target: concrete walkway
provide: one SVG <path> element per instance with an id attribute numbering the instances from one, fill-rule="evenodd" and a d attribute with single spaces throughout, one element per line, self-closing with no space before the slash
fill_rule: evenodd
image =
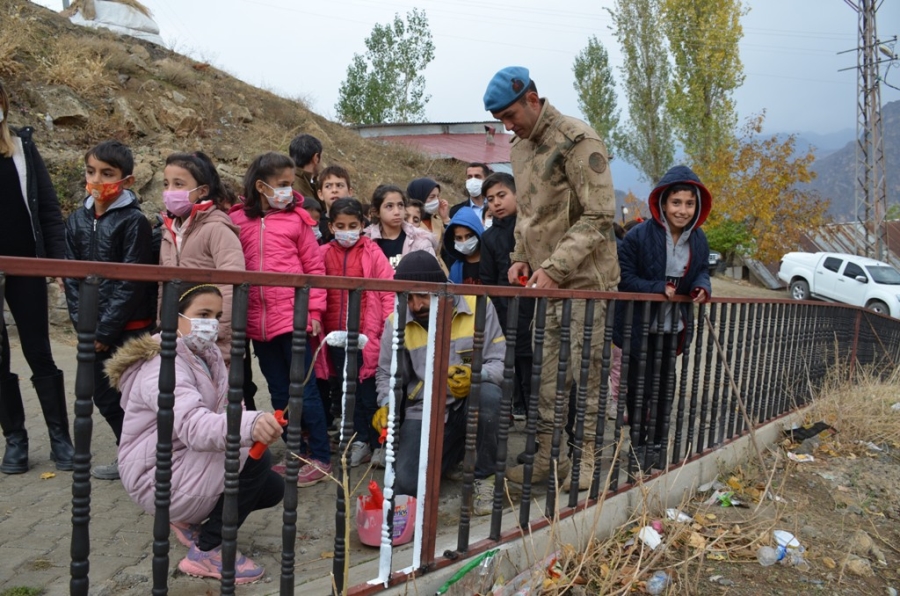
<path id="1" fill-rule="evenodd" d="M 49 458 L 49 441 L 36 395 L 29 380 L 31 373 L 22 356 L 15 328 L 10 326 L 12 371 L 19 374 L 30 444 L 30 471 L 20 475 L 0 475 L 0 588 L 0 592 L 19 586 L 44 589 L 47 596 L 69 595 L 71 530 L 71 472 L 58 472 Z M 152 589 L 152 547 L 153 518 L 132 502 L 119 481 L 92 480 L 90 538 L 90 594 L 98 596 L 144 596 Z M 328 579 L 333 563 L 336 484 L 327 482 L 299 490 L 295 575 L 298 593 L 330 594 Z M 282 544 L 282 508 L 252 514 L 239 531 L 238 549 L 266 567 L 266 576 L 259 583 L 237 587 L 238 595 L 265 595 L 278 593 Z M 169 595 L 182 596 L 218 593 L 219 582 L 186 576 L 176 569 L 187 550 L 170 535 Z M 439 507 L 439 542 L 454 546 L 459 510 L 460 483 L 443 481 Z M 51 344 L 57 365 L 64 372 L 70 403 L 70 426 L 73 421 L 76 350 L 74 333 L 57 333 Z M 354 530 L 351 534 L 351 586 L 363 583 L 377 575 L 377 549 L 361 545 Z M 96 409 L 93 416 L 92 463 L 109 463 L 116 457 L 113 433 Z M 363 492 L 371 476 L 381 483 L 383 472 L 359 467 L 351 471 L 351 485 Z M 524 447 L 524 423 L 517 423 L 518 429 L 511 428 L 510 453 L 517 453 Z M 411 563 L 411 544 L 395 550 L 395 570 Z M 271 407 L 264 380 L 255 399 L 261 408 Z M 487 518 L 476 518 L 472 522 L 485 527 L 472 533 L 473 540 L 487 536 Z M 285 454 L 282 444 L 273 446 L 273 457 L 279 459 Z M 355 501 L 351 504 L 350 523 L 354 524 Z M 257 368 L 253 379 L 263 379 Z M 316 587 L 302 586 L 311 581 Z"/>

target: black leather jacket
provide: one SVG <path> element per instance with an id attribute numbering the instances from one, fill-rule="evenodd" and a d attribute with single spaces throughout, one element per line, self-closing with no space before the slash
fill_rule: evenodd
<path id="1" fill-rule="evenodd" d="M 30 216 L 35 241 L 36 257 L 60 259 L 65 258 L 65 233 L 61 211 L 55 190 L 45 165 L 32 139 L 33 128 L 27 127 L 13 131 L 21 141 L 25 160 L 25 172 L 19 172 L 20 179 L 24 173 L 26 184 L 26 202 Z"/>
<path id="2" fill-rule="evenodd" d="M 66 222 L 66 258 L 71 260 L 94 261 L 113 263 L 152 264 L 152 236 L 150 223 L 140 209 L 137 199 L 131 192 L 126 190 L 101 217 L 96 218 L 92 199 L 88 198 L 83 206 L 72 213 Z M 156 284 L 104 279 L 100 282 L 98 319 L 96 334 L 97 341 L 107 345 L 116 345 L 122 332 L 128 323 L 146 320 L 155 321 L 156 293 Z M 80 280 L 66 278 L 65 283 L 67 303 L 71 320 L 77 327 Z"/>

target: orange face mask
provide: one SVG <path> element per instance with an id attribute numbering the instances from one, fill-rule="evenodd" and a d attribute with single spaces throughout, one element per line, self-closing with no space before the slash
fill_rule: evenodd
<path id="1" fill-rule="evenodd" d="M 116 182 L 104 183 L 88 183 L 85 188 L 88 193 L 95 201 L 103 203 L 109 202 L 115 199 L 121 194 L 125 180 L 124 179 Z"/>

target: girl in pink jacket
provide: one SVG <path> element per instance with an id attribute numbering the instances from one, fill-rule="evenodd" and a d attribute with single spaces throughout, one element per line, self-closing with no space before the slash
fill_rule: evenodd
<path id="1" fill-rule="evenodd" d="M 379 447 L 379 435 L 369 423 L 378 408 L 375 373 L 378 362 L 381 336 L 386 318 L 394 311 L 394 293 L 388 292 L 364 291 L 361 298 L 359 332 L 367 337 L 367 342 L 360 352 L 361 356 L 357 361 L 358 379 L 353 421 L 355 436 L 350 452 L 350 464 L 353 468 L 371 459 L 373 451 Z M 364 225 L 363 207 L 357 199 L 343 198 L 334 202 L 329 212 L 329 227 L 334 239 L 321 247 L 327 275 L 373 279 L 393 279 L 393 268 L 379 247 L 370 239 L 361 235 Z M 325 334 L 347 329 L 349 293 L 345 290 L 329 290 L 327 294 L 327 309 L 324 321 Z M 343 388 L 346 353 L 343 347 L 329 346 L 328 353 L 338 388 Z"/>
<path id="2" fill-rule="evenodd" d="M 231 219 L 240 229 L 239 235 L 248 271 L 264 271 L 294 274 L 325 275 L 324 262 L 311 227 L 312 221 L 308 213 L 296 204 L 291 186 L 295 170 L 293 161 L 285 155 L 271 152 L 259 156 L 252 162 L 244 178 L 244 201 L 230 210 Z M 266 379 L 274 408 L 283 411 L 288 404 L 291 360 L 295 289 L 290 287 L 252 286 L 249 295 L 247 334 L 250 339 L 262 373 Z M 330 444 L 327 432 L 323 403 L 318 391 L 315 377 L 313 373 L 305 385 L 302 415 L 302 424 L 309 438 L 301 447 L 301 452 L 309 462 L 301 468 L 298 477 L 298 487 L 311 486 L 326 478 L 332 469 Z M 311 289 L 308 310 L 308 333 L 316 338 L 320 335 L 325 307 L 325 289 Z M 312 350 L 307 346 L 305 368 L 309 371 L 312 364 Z"/>
<path id="3" fill-rule="evenodd" d="M 215 342 L 223 303 L 222 295 L 214 284 L 192 286 L 179 297 L 178 337 L 176 345 L 170 517 L 176 538 L 190 550 L 179 564 L 180 571 L 199 577 L 221 578 L 221 550 L 226 438 L 227 372 L 221 353 Z M 161 356 L 159 336 L 144 335 L 127 342 L 105 366 L 111 384 L 121 391 L 121 403 L 125 412 L 118 456 L 120 477 L 129 496 L 148 513 L 155 513 L 157 422 Z M 276 506 L 283 499 L 284 483 L 282 478 L 270 470 L 270 458 L 267 451 L 259 460 L 248 459 L 249 448 L 256 440 L 270 445 L 281 436 L 281 428 L 272 414 L 245 410 L 242 415 L 238 511 L 238 527 L 252 511 Z M 236 583 L 248 583 L 261 579 L 265 569 L 238 552 L 236 560 Z"/>
<path id="4" fill-rule="evenodd" d="M 191 153 L 174 153 L 168 156 L 164 172 L 164 190 L 162 195 L 166 210 L 162 215 L 164 227 L 161 242 L 159 264 L 163 266 L 234 270 L 245 270 L 244 254 L 238 237 L 238 229 L 228 216 L 226 205 L 234 202 L 231 194 L 223 184 L 214 165 L 208 156 L 199 151 Z M 223 296 L 223 315 L 220 323 L 217 343 L 228 367 L 231 357 L 232 285 L 224 284 L 218 286 Z"/>

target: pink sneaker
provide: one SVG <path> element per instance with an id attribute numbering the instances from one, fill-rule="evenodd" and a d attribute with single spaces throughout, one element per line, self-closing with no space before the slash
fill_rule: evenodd
<path id="1" fill-rule="evenodd" d="M 189 549 L 187 556 L 179 562 L 178 568 L 183 572 L 194 577 L 221 579 L 222 575 L 222 560 L 221 545 L 207 552 L 202 551 L 193 543 Z M 265 573 L 265 569 L 237 551 L 235 566 L 235 584 L 242 584 L 252 583 L 261 579 Z"/>
<path id="2" fill-rule="evenodd" d="M 178 541 L 183 545 L 189 548 L 196 543 L 199 536 L 200 528 L 200 524 L 188 524 L 180 522 L 170 522 L 170 527 Z"/>
<path id="3" fill-rule="evenodd" d="M 305 465 L 299 470 L 297 484 L 298 487 L 306 487 L 314 485 L 326 478 L 326 476 L 332 472 L 332 464 L 313 460 L 313 463 Z"/>
<path id="4" fill-rule="evenodd" d="M 284 476 L 286 472 L 286 460 L 284 457 L 279 463 L 275 464 L 271 467 L 272 471 L 282 476 Z"/>

